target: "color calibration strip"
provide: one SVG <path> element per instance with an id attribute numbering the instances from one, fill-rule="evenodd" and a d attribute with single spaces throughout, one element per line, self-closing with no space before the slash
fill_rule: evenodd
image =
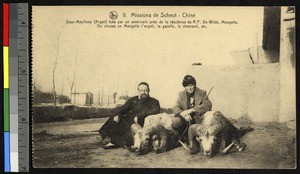
<path id="1" fill-rule="evenodd" d="M 4 119 L 4 172 L 29 172 L 29 78 L 28 71 L 29 73 L 28 34 L 28 4 L 24 3 L 3 3 L 3 72 L 3 79 L 4 89 L 3 88 Z"/>
<path id="2" fill-rule="evenodd" d="M 3 106 L 4 104 L 4 164 L 4 171 L 6 172 L 10 172 L 11 170 L 10 149 L 10 108 L 9 103 L 10 105 L 9 98 L 9 4 L 5 3 L 3 3 L 3 69 L 3 73 L 4 77 L 3 78 L 4 82 L 3 83 L 4 89 L 3 93 L 4 99 Z"/>

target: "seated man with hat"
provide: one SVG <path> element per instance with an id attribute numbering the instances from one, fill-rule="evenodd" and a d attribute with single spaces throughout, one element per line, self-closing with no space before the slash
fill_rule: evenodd
<path id="1" fill-rule="evenodd" d="M 179 93 L 175 106 L 172 109 L 173 113 L 175 116 L 174 121 L 173 121 L 175 129 L 179 129 L 182 127 L 186 127 L 190 125 L 195 123 L 195 119 L 197 123 L 200 118 L 201 120 L 201 116 L 208 111 L 212 110 L 212 104 L 207 95 L 206 96 L 206 91 L 200 89 L 196 87 L 196 81 L 194 77 L 190 75 L 186 75 L 183 80 L 182 84 L 185 89 Z M 183 136 L 183 140 L 187 140 L 187 132 L 189 131 L 185 131 Z"/>

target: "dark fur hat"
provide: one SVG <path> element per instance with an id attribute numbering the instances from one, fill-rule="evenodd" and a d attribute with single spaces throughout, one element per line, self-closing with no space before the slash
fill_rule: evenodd
<path id="1" fill-rule="evenodd" d="M 196 85 L 196 81 L 194 77 L 190 75 L 186 75 L 183 80 L 182 84 L 184 87 L 189 85 L 192 84 Z"/>

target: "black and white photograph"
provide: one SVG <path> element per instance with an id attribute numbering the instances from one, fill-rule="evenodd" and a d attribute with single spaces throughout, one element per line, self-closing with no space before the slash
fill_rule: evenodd
<path id="1" fill-rule="evenodd" d="M 32 116 L 32 168 L 168 168 L 211 169 L 296 169 L 296 57 L 295 6 L 289 6 L 124 6 L 32 6 L 31 20 L 32 56 Z"/>

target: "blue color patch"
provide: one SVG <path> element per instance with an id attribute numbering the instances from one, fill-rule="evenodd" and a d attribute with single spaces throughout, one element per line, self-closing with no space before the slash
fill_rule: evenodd
<path id="1" fill-rule="evenodd" d="M 5 163 L 4 167 L 4 171 L 7 172 L 11 172 L 10 156 L 10 132 L 4 132 L 4 163 Z"/>

